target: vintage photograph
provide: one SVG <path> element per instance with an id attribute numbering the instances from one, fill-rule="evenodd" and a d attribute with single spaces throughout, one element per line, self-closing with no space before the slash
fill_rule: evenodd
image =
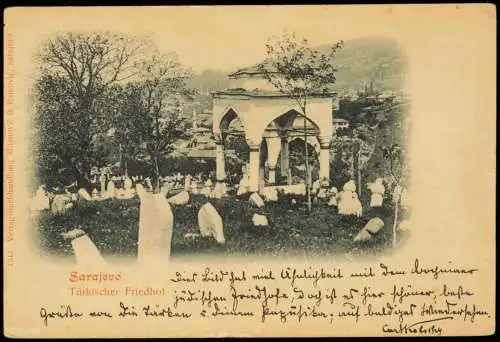
<path id="1" fill-rule="evenodd" d="M 411 5 L 204 6 L 11 8 L 5 11 L 4 46 L 4 334 L 12 338 L 333 337 L 489 335 L 495 332 L 496 74 L 496 7 L 484 4 Z"/>
<path id="2" fill-rule="evenodd" d="M 42 254 L 74 259 L 78 263 L 106 261 L 109 256 L 137 259 L 152 256 L 168 259 L 189 255 L 252 256 L 318 256 L 339 255 L 350 259 L 359 256 L 395 252 L 400 244 L 411 243 L 407 140 L 411 127 L 411 99 L 404 89 L 409 70 L 405 51 L 392 39 L 382 36 L 367 36 L 315 46 L 308 39 L 286 29 L 261 41 L 263 53 L 259 62 L 231 70 L 208 64 L 202 68 L 183 62 L 176 52 L 158 48 L 157 40 L 139 33 L 135 36 L 111 31 L 68 31 L 51 34 L 40 42 L 32 59 L 37 71 L 30 91 L 32 199 L 29 203 L 35 235 Z"/>

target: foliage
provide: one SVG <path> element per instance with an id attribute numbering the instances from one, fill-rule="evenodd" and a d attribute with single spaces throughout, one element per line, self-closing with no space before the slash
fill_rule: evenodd
<path id="1" fill-rule="evenodd" d="M 172 258 L 185 256 L 224 255 L 231 256 L 244 255 L 289 256 L 298 255 L 310 257 L 341 254 L 366 255 L 380 254 L 390 243 L 391 206 L 374 211 L 365 205 L 364 210 L 367 214 L 362 218 L 347 217 L 336 214 L 334 209 L 323 204 L 315 205 L 314 215 L 308 215 L 305 209 L 305 196 L 280 195 L 280 201 L 275 203 L 268 202 L 263 210 L 252 207 L 244 195 L 239 201 L 233 198 L 221 199 L 208 199 L 200 195 L 191 195 L 190 204 L 179 206 L 173 206 L 174 222 L 172 245 Z M 43 253 L 72 256 L 71 242 L 62 240 L 59 234 L 73 228 L 79 228 L 85 230 L 104 256 L 124 256 L 135 257 L 137 250 L 139 207 L 139 200 L 135 198 L 128 200 L 120 200 L 112 199 L 101 202 L 90 202 L 82 201 L 66 215 L 56 216 L 47 211 L 42 213 L 37 226 Z M 184 238 L 185 233 L 198 233 L 197 216 L 199 210 L 208 200 L 212 203 L 223 219 L 226 244 L 222 246 L 210 238 Z M 370 242 L 357 246 L 352 240 L 369 219 L 376 216 L 382 218 L 386 225 L 384 229 Z M 254 212 L 268 216 L 270 227 L 253 227 L 251 219 Z M 363 199 L 363 203 L 369 203 L 369 200 Z M 292 199 L 296 201 L 294 205 Z"/>
<path id="2" fill-rule="evenodd" d="M 335 73 L 338 71 L 333 62 L 337 51 L 341 49 L 343 45 L 342 41 L 333 45 L 328 53 L 320 53 L 319 51 L 309 47 L 307 38 L 298 43 L 295 34 L 290 35 L 285 32 L 282 37 L 277 39 L 274 43 L 268 43 L 266 46 L 267 60 L 263 63 L 259 64 L 258 68 L 268 82 L 274 86 L 277 90 L 295 100 L 299 108 L 302 115 L 307 119 L 307 106 L 310 96 L 322 93 L 328 93 L 328 85 L 334 84 L 336 80 Z M 305 153 L 305 168 L 307 183 L 308 210 L 311 211 L 310 185 L 309 182 L 310 178 L 307 141 L 304 139 Z M 304 135 L 306 135 L 306 120 L 304 120 Z"/>
<path id="3" fill-rule="evenodd" d="M 186 124 L 181 115 L 183 103 L 191 98 L 193 92 L 186 87 L 185 80 L 190 74 L 179 63 L 175 55 L 159 54 L 148 40 L 111 33 L 78 33 L 70 32 L 52 36 L 43 42 L 36 56 L 40 72 L 34 90 L 35 103 L 33 117 L 34 134 L 38 143 L 33 155 L 39 181 L 53 183 L 60 181 L 67 184 L 76 180 L 79 186 L 90 188 L 90 172 L 92 167 L 120 165 L 120 172 L 127 172 L 129 163 L 139 166 L 137 162 L 149 162 L 157 179 L 159 174 L 158 161 L 173 150 L 173 143 L 186 135 Z"/>

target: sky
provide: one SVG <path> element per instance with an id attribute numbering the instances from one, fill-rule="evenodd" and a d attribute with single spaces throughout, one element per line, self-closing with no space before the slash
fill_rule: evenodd
<path id="1" fill-rule="evenodd" d="M 60 8 L 23 8 L 23 20 L 19 22 L 18 41 L 26 42 L 29 49 L 34 49 L 43 38 L 55 32 L 108 30 L 134 35 L 146 35 L 151 36 L 159 49 L 165 52 L 176 52 L 181 63 L 197 72 L 210 68 L 230 71 L 257 63 L 265 57 L 265 45 L 269 37 L 281 34 L 285 29 L 309 40 L 312 46 L 373 35 L 394 37 L 399 32 L 404 16 L 392 15 L 396 12 L 406 12 L 405 8 L 396 5 L 388 6 L 314 6 L 201 6 L 142 8 L 121 7 L 109 8 L 102 7 Z"/>

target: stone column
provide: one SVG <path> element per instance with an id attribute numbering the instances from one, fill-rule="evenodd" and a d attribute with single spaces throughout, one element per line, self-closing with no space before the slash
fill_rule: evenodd
<path id="1" fill-rule="evenodd" d="M 225 173 L 225 162 L 223 144 L 220 138 L 216 140 L 216 183 L 214 191 L 217 197 L 221 197 L 225 196 L 227 191 L 225 181 L 226 176 Z"/>
<path id="2" fill-rule="evenodd" d="M 330 179 L 330 153 L 329 149 L 331 140 L 331 137 L 327 136 L 328 137 L 319 137 L 320 147 L 320 154 L 319 158 L 320 166 L 319 179 L 325 179 L 329 182 L 323 184 L 324 187 L 329 187 Z"/>
<path id="3" fill-rule="evenodd" d="M 265 137 L 266 141 L 268 150 L 268 161 L 267 159 L 268 167 L 268 183 L 271 185 L 275 185 L 276 181 L 276 167 L 281 147 L 281 141 L 280 137 L 276 135 L 276 136 Z"/>
<path id="4" fill-rule="evenodd" d="M 249 161 L 248 173 L 249 179 L 249 188 L 250 192 L 256 192 L 259 190 L 260 174 L 260 167 L 259 163 L 260 159 L 260 146 L 252 144 L 253 145 L 249 145 L 250 152 Z"/>
<path id="5" fill-rule="evenodd" d="M 287 178 L 287 183 L 291 185 L 291 173 L 289 169 L 289 149 L 288 138 L 286 137 L 282 137 L 281 140 L 281 156 L 280 160 L 281 176 Z"/>

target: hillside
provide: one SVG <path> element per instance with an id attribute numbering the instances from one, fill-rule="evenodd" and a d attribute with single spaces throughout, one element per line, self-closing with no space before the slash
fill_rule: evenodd
<path id="1" fill-rule="evenodd" d="M 339 68 L 336 84 L 332 87 L 336 90 L 347 89 L 357 90 L 361 88 L 364 83 L 369 84 L 371 81 L 375 87 L 380 90 L 401 90 L 404 85 L 404 81 L 407 65 L 404 53 L 394 41 L 383 37 L 368 37 L 344 41 L 344 47 L 337 53 L 336 64 Z M 223 90 L 229 86 L 229 79 L 226 75 L 235 70 L 226 70 L 228 71 L 208 69 L 199 74 L 195 74 L 188 82 L 188 86 L 198 89 L 201 97 L 209 97 L 209 91 Z M 332 47 L 334 43 L 316 47 L 322 52 L 326 52 Z M 242 67 L 248 67 L 243 64 Z"/>
<path id="2" fill-rule="evenodd" d="M 404 87 L 405 77 L 407 70 L 407 62 L 404 53 L 400 48 L 395 41 L 381 37 L 370 37 L 344 41 L 344 47 L 337 53 L 336 60 L 336 64 L 339 70 L 337 76 L 337 80 L 333 88 L 337 90 L 346 88 L 356 90 L 364 83 L 368 83 L 373 82 L 374 87 L 381 90 L 400 90 Z M 317 47 L 322 52 L 327 52 L 334 44 L 329 44 Z"/>

